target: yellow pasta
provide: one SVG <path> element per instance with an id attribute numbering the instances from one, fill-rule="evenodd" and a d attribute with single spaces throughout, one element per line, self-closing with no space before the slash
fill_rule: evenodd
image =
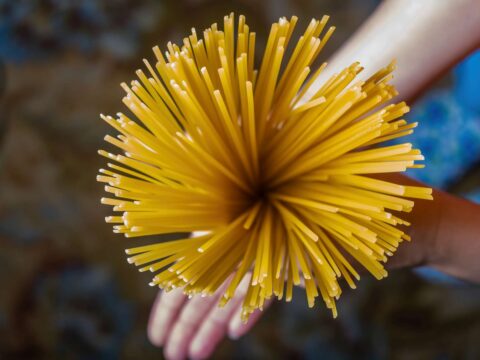
<path id="1" fill-rule="evenodd" d="M 400 172 L 419 165 L 423 157 L 411 144 L 372 146 L 411 133 L 416 124 L 408 124 L 402 117 L 409 109 L 405 103 L 386 105 L 397 93 L 390 83 L 394 62 L 364 81 L 354 80 L 362 68 L 357 62 L 332 77 L 312 95 L 308 91 L 324 68 L 324 64 L 308 78 L 312 65 L 335 28 L 325 29 L 328 17 L 312 20 L 295 45 L 291 37 L 298 18 L 282 18 L 272 25 L 259 70 L 254 65 L 255 35 L 240 15 L 236 29 L 233 14 L 225 17 L 223 31 L 215 23 L 199 38 L 194 28 L 181 47 L 169 42 L 165 55 L 155 46 L 155 63 L 144 60 L 146 69 L 136 71 L 138 79 L 122 86 L 126 93 L 123 101 L 131 115 L 100 116 L 119 133 L 104 139 L 117 148 L 118 155 L 100 149 L 99 154 L 108 158 L 108 169 L 101 169 L 97 179 L 104 184 L 108 195 L 100 202 L 113 207 L 114 214 L 105 220 L 113 224 L 114 232 L 133 237 L 171 233 L 193 233 L 192 237 L 150 245 L 140 244 L 127 250 L 129 262 L 155 274 L 150 284 L 167 290 L 182 287 L 187 295 L 210 295 L 228 281 L 219 305 L 224 305 L 234 296 L 240 281 L 249 271 L 252 275 L 243 305 L 244 320 L 270 297 L 291 300 L 293 285 L 304 284 L 309 307 L 319 295 L 335 317 L 337 313 L 335 302 L 341 294 L 341 277 L 353 289 L 359 276 L 352 261 L 380 279 L 387 275 L 383 265 L 403 240 L 411 239 L 397 226 L 410 224 L 391 212 L 410 212 L 414 204 L 409 198 L 432 199 L 432 189 L 402 185 L 370 177 L 374 174 Z M 292 54 L 288 60 L 285 55 L 290 47 Z"/>

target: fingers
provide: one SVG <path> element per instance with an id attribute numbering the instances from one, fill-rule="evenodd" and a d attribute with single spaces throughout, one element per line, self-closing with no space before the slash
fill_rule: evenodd
<path id="1" fill-rule="evenodd" d="M 175 289 L 169 292 L 159 292 L 152 308 L 150 315 L 148 327 L 148 336 L 153 345 L 159 346 L 163 346 L 167 337 L 180 309 L 186 300 L 186 296 L 183 294 L 182 289 Z"/>
<path id="2" fill-rule="evenodd" d="M 203 297 L 199 296 L 195 296 L 191 299 L 187 301 L 180 313 L 168 336 L 165 346 L 164 353 L 165 357 L 170 360 L 185 359 L 188 355 L 191 342 L 197 330 L 211 309 L 216 306 L 220 295 L 224 290 L 224 285 L 212 296 Z"/>
<path id="3" fill-rule="evenodd" d="M 200 326 L 194 337 L 189 350 L 189 354 L 192 359 L 204 359 L 209 357 L 213 352 L 222 339 L 226 336 L 228 325 L 232 317 L 241 306 L 247 290 L 250 278 L 250 276 L 248 275 L 243 278 L 238 287 L 234 297 L 223 307 L 214 306 L 210 311 L 205 319 Z"/>
<path id="4" fill-rule="evenodd" d="M 206 297 L 196 296 L 188 300 L 180 288 L 167 293 L 159 293 L 153 307 L 150 318 L 148 332 L 151 342 L 155 345 L 164 347 L 164 355 L 168 360 L 185 359 L 189 356 L 194 359 L 204 359 L 210 356 L 223 338 L 228 334 L 231 338 L 236 339 L 249 331 L 262 315 L 262 311 L 254 311 L 246 325 L 240 320 L 242 304 L 247 291 L 250 279 L 249 273 L 241 281 L 233 298 L 222 308 L 217 306 L 220 297 L 229 282 L 229 279 L 219 288 L 213 296 Z M 267 301 L 264 306 L 265 309 L 270 305 L 271 301 Z"/>
<path id="5" fill-rule="evenodd" d="M 241 319 L 241 314 L 242 310 L 241 306 L 236 310 L 235 314 L 233 314 L 232 318 L 228 325 L 228 334 L 231 339 L 237 339 L 246 334 L 258 321 L 263 314 L 264 311 L 270 306 L 274 299 L 270 299 L 264 303 L 263 311 L 256 309 L 250 316 L 247 323 L 244 323 Z"/>

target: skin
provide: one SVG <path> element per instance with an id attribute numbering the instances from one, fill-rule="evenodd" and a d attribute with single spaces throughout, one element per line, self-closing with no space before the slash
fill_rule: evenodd
<path id="1" fill-rule="evenodd" d="M 480 45 L 480 0 L 388 0 L 383 2 L 365 23 L 335 55 L 318 81 L 318 87 L 330 76 L 357 59 L 365 67 L 364 78 L 396 58 L 399 65 L 393 82 L 404 99 L 412 99 L 441 73 Z M 410 234 L 415 241 L 403 244 L 388 264 L 389 268 L 408 267 L 427 265 L 464 280 L 480 284 L 480 263 L 478 259 L 480 252 L 480 206 L 441 191 L 434 190 L 434 201 L 417 201 L 413 212 L 407 215 L 407 219 L 413 223 Z M 248 282 L 247 278 L 242 281 L 234 298 L 226 307 L 220 308 L 216 306 L 221 289 L 212 297 L 187 299 L 179 289 L 167 293 L 159 292 L 152 309 L 148 329 L 148 336 L 153 344 L 163 348 L 166 359 L 203 359 L 209 357 L 223 338 L 237 339 L 247 333 L 259 319 L 263 312 L 254 313 L 246 325 L 240 321 L 240 308 Z M 403 184 L 419 184 L 412 180 L 400 175 L 382 177 Z"/>

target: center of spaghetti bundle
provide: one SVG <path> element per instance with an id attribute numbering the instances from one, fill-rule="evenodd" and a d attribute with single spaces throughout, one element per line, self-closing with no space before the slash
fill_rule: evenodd
<path id="1" fill-rule="evenodd" d="M 415 126 L 402 118 L 409 108 L 403 102 L 387 105 L 397 92 L 390 83 L 393 63 L 364 81 L 356 80 L 363 67 L 354 63 L 321 85 L 318 80 L 326 64 L 311 72 L 311 66 L 333 32 L 333 26 L 325 30 L 328 17 L 312 20 L 297 41 L 292 41 L 297 18 L 282 18 L 272 25 L 258 70 L 255 64 L 255 36 L 241 15 L 236 26 L 231 15 L 225 17 L 223 31 L 215 23 L 199 38 L 194 28 L 181 47 L 169 42 L 165 56 L 157 46 L 153 49 L 156 60 L 154 64 L 144 59 L 145 69 L 136 72 L 139 79 L 122 85 L 127 95 L 122 99 L 129 112 L 101 117 L 117 131 L 117 135 L 104 137 L 119 153 L 99 150 L 109 161 L 98 177 L 109 194 L 101 202 L 113 207 L 114 215 L 107 217 L 107 222 L 114 224 L 114 231 L 132 237 L 177 233 L 193 233 L 184 239 L 154 243 L 147 241 L 127 250 L 128 261 L 155 274 L 150 284 L 169 290 L 180 286 L 189 295 L 210 295 L 218 290 L 222 292 L 220 306 L 233 297 L 241 280 L 248 275 L 249 284 L 243 305 L 244 318 L 273 296 L 291 300 L 293 285 L 304 285 L 309 306 L 320 296 L 336 317 L 335 301 L 341 294 L 340 279 L 353 288 L 360 277 L 355 267 L 361 266 L 378 279 L 387 276 L 384 264 L 403 240 L 411 240 L 402 227 L 410 225 L 398 214 L 412 211 L 414 203 L 410 198 L 431 199 L 431 189 L 401 185 L 383 180 L 381 174 L 423 167 L 415 163 L 424 158 L 410 143 L 396 145 L 377 145 L 410 134 Z"/>

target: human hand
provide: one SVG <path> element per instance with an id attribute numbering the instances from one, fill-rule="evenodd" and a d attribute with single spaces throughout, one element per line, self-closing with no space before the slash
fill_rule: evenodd
<path id="1" fill-rule="evenodd" d="M 264 313 L 258 310 L 251 315 L 247 323 L 242 322 L 240 317 L 242 303 L 245 296 L 251 275 L 247 274 L 241 281 L 233 298 L 222 308 L 218 307 L 218 300 L 228 284 L 229 279 L 217 290 L 213 296 L 206 297 L 196 296 L 190 299 L 182 293 L 182 289 L 175 289 L 169 292 L 159 292 L 152 309 L 148 327 L 148 336 L 153 345 L 164 347 L 164 355 L 168 360 L 184 359 L 188 357 L 194 359 L 204 359 L 209 357 L 221 341 L 227 336 L 232 339 L 236 339 L 247 333 Z M 271 301 L 265 303 L 264 309 L 270 305 Z"/>

